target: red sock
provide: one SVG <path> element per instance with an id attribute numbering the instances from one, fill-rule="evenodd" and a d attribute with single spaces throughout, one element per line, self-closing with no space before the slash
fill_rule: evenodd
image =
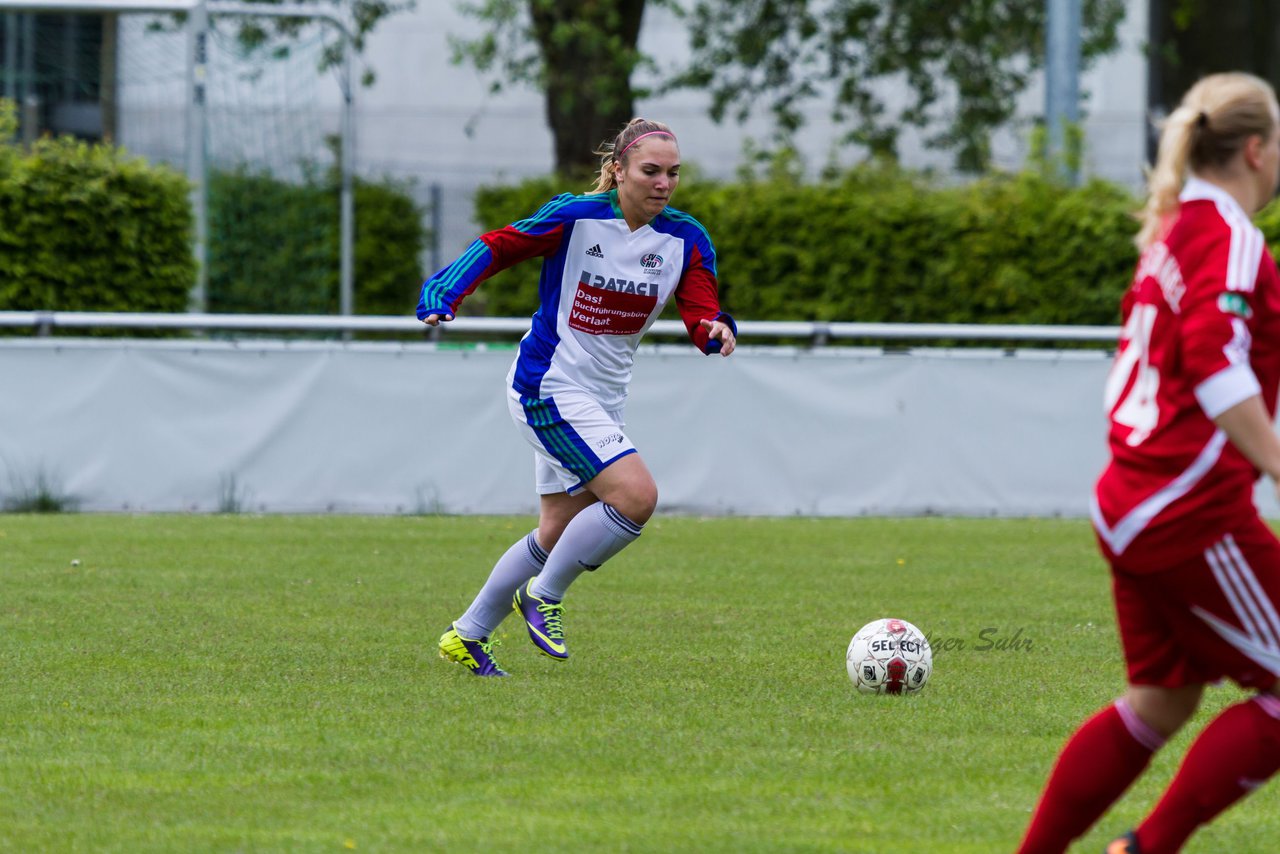
<path id="1" fill-rule="evenodd" d="M 1069 740 L 1061 752 L 1018 852 L 1022 854 L 1062 854 L 1073 840 L 1085 832 L 1146 768 L 1154 752 L 1165 740 L 1136 716 L 1123 699 L 1100 711 L 1082 725 Z"/>
<path id="2" fill-rule="evenodd" d="M 1261 695 L 1253 699 L 1227 708 L 1209 724 L 1192 744 L 1178 772 L 1154 810 L 1136 831 L 1143 854 L 1161 854 L 1178 851 L 1192 833 L 1249 792 L 1260 786 L 1280 768 L 1280 699 L 1270 695 Z"/>

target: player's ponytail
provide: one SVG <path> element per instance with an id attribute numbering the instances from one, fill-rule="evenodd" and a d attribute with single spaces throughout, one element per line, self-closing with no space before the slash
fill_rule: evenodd
<path id="1" fill-rule="evenodd" d="M 1167 218 L 1178 208 L 1178 198 L 1183 186 L 1193 136 L 1199 123 L 1199 110 L 1183 105 L 1172 112 L 1162 123 L 1156 163 L 1147 176 L 1148 197 L 1141 216 L 1142 227 L 1135 241 L 1140 252 L 1159 238 Z"/>
<path id="2" fill-rule="evenodd" d="M 1239 152 L 1248 138 L 1257 135 L 1268 139 L 1276 124 L 1276 100 L 1274 92 L 1267 82 L 1253 75 L 1233 72 L 1204 77 L 1186 93 L 1178 107 L 1162 123 L 1156 164 L 1148 173 L 1148 199 L 1141 215 L 1142 227 L 1135 241 L 1140 252 L 1160 238 L 1170 218 L 1178 210 L 1178 199 L 1188 172 L 1224 166 Z"/>
<path id="3" fill-rule="evenodd" d="M 617 186 L 616 171 L 624 165 L 628 149 L 642 137 L 653 134 L 668 137 L 675 142 L 674 133 L 663 123 L 642 118 L 633 118 L 616 136 L 613 140 L 602 143 L 594 152 L 602 158 L 600 171 L 595 185 L 590 192 L 596 193 L 607 192 Z"/>

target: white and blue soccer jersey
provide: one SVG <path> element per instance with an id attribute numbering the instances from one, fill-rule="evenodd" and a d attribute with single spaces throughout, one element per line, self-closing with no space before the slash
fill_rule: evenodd
<path id="1" fill-rule="evenodd" d="M 547 399 L 562 391 L 584 391 L 607 410 L 620 410 L 626 396 L 636 350 L 641 339 L 673 295 L 692 342 L 705 353 L 719 352 L 721 342 L 710 339 L 700 320 L 720 320 L 737 332 L 732 318 L 719 309 L 715 251 L 706 230 L 690 215 L 668 208 L 640 229 L 631 232 L 619 207 L 616 191 L 585 195 L 559 194 L 531 217 L 483 235 L 457 260 L 424 282 L 416 316 L 455 315 L 460 302 L 484 279 L 527 258 L 543 256 L 538 306 L 512 369 L 512 387 L 526 398 Z"/>

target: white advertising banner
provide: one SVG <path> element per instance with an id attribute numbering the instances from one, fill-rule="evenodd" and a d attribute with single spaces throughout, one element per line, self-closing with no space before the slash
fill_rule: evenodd
<path id="1" fill-rule="evenodd" d="M 505 514 L 535 512 L 532 453 L 510 422 L 503 391 L 512 349 L 452 349 L 424 344 L 97 340 L 39 338 L 0 340 L 0 498 L 9 503 L 36 489 L 48 489 L 86 511 Z M 628 404 L 626 429 L 658 481 L 661 512 L 716 515 L 1086 515 L 1090 487 L 1106 459 L 1101 396 L 1109 359 L 1097 352 L 922 350 L 900 353 L 832 348 L 809 350 L 742 348 L 727 360 L 671 345 L 640 350 Z M 1260 491 L 1264 511 L 1275 509 L 1269 491 Z"/>

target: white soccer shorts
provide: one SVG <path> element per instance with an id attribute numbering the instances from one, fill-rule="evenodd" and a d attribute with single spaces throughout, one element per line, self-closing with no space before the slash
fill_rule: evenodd
<path id="1" fill-rule="evenodd" d="M 621 411 L 609 412 L 587 394 L 568 392 L 541 399 L 524 396 L 513 388 L 508 388 L 509 411 L 520 432 L 535 450 L 535 480 L 537 494 L 542 495 L 564 492 L 573 495 L 580 493 L 586 484 L 614 461 L 637 450 L 624 431 Z"/>

